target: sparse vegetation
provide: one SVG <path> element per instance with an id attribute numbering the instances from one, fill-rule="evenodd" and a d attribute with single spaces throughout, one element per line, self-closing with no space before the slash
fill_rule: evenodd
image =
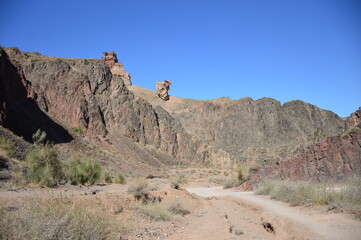
<path id="1" fill-rule="evenodd" d="M 78 127 L 74 127 L 73 126 L 72 131 L 76 133 L 80 133 L 81 135 L 82 131 L 81 127 L 77 126 Z"/>
<path id="2" fill-rule="evenodd" d="M 188 179 L 186 175 L 182 174 L 178 175 L 174 178 L 173 179 L 171 183 L 171 187 L 175 189 L 181 189 L 181 186 L 187 183 L 188 181 Z"/>
<path id="3" fill-rule="evenodd" d="M 141 211 L 144 214 L 148 217 L 153 220 L 160 221 L 166 221 L 170 220 L 172 216 L 171 215 L 170 211 L 168 210 L 166 206 L 160 203 L 150 203 L 146 204 L 142 204 L 138 207 Z"/>
<path id="4" fill-rule="evenodd" d="M 111 182 L 112 184 L 112 177 L 110 173 L 108 172 L 104 172 L 104 180 L 105 182 L 110 184 Z"/>
<path id="5" fill-rule="evenodd" d="M 57 154 L 52 148 L 49 144 L 45 145 L 39 145 L 35 146 L 33 150 L 32 150 L 27 154 L 25 163 L 22 169 L 22 171 L 26 180 L 32 183 L 40 186 L 44 186 L 51 187 L 55 186 L 57 182 L 64 178 L 63 168 L 60 160 L 59 159 Z"/>
<path id="6" fill-rule="evenodd" d="M 360 132 L 361 129 L 358 127 L 352 127 L 350 128 L 341 135 L 342 138 L 344 139 L 348 137 L 349 135 L 349 134 L 353 133 L 357 133 Z"/>
<path id="7" fill-rule="evenodd" d="M 224 181 L 223 184 L 222 183 L 224 189 L 232 188 L 240 186 L 242 183 L 243 182 L 239 180 L 237 176 L 237 178 L 235 177 L 229 177 L 231 178 L 226 178 L 228 179 Z"/>
<path id="8" fill-rule="evenodd" d="M 45 239 L 43 240 L 60 239 L 119 239 L 119 235 L 127 231 L 126 225 L 118 220 L 112 215 L 107 212 L 100 206 L 91 201 L 84 200 L 79 201 L 63 195 L 57 196 L 47 196 L 43 197 L 36 197 L 29 199 L 20 206 L 11 211 L 7 210 L 7 208 L 3 206 L 0 207 L 0 239 L 12 239 L 16 240 L 29 239 Z"/>
<path id="9" fill-rule="evenodd" d="M 171 213 L 180 215 L 184 216 L 190 213 L 190 211 L 188 209 L 184 208 L 182 204 L 178 201 L 175 202 L 173 202 L 169 204 L 167 209 L 169 209 L 167 210 L 171 212 Z"/>
<path id="10" fill-rule="evenodd" d="M 45 145 L 47 142 L 47 136 L 46 132 L 41 130 L 42 129 L 38 129 L 32 136 L 33 144 L 36 146 L 41 145 Z"/>
<path id="11" fill-rule="evenodd" d="M 332 186 L 328 186 L 324 184 L 317 184 L 312 182 L 298 181 L 300 182 L 280 181 L 268 181 L 261 184 L 256 188 L 255 193 L 262 195 L 270 195 L 274 199 L 284 201 L 289 203 L 292 205 L 330 205 L 335 208 L 343 209 L 354 214 L 356 218 L 361 219 L 361 178 L 354 178 L 349 180 L 341 187 L 337 188 Z"/>
<path id="12" fill-rule="evenodd" d="M 126 182 L 126 180 L 123 174 L 120 173 L 120 175 L 119 173 L 115 179 L 115 183 L 120 184 L 125 184 Z"/>
<path id="13" fill-rule="evenodd" d="M 74 160 L 72 160 L 69 164 L 68 174 L 68 178 L 71 182 L 71 184 L 76 185 L 80 184 L 84 185 L 84 184 L 88 183 L 92 185 L 99 181 L 101 176 L 101 168 L 99 164 L 93 161 L 88 159 L 82 162 L 78 159 Z"/>
<path id="14" fill-rule="evenodd" d="M 0 137 L 0 150 L 1 150 L 8 156 L 12 156 L 13 152 L 13 145 L 11 141 L 10 140 L 3 137 Z"/>
<path id="15" fill-rule="evenodd" d="M 144 194 L 148 192 L 148 182 L 144 179 L 137 179 L 137 180 L 130 184 L 130 186 L 128 188 L 127 192 L 131 194 L 134 194 L 135 196 L 139 196 Z"/>

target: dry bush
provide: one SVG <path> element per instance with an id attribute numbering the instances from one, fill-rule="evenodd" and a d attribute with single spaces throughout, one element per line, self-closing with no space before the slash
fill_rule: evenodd
<path id="1" fill-rule="evenodd" d="M 238 177 L 230 176 L 232 177 L 227 178 L 223 183 L 223 185 L 222 183 L 224 189 L 227 189 L 237 187 L 241 185 L 243 181 L 240 181 Z"/>
<path id="2" fill-rule="evenodd" d="M 166 221 L 171 220 L 172 216 L 170 211 L 168 210 L 166 205 L 159 203 L 150 203 L 146 204 L 142 204 L 138 206 L 138 209 L 146 216 L 153 220 L 160 221 Z"/>
<path id="3" fill-rule="evenodd" d="M 131 194 L 137 195 L 141 195 L 148 192 L 148 184 L 147 180 L 143 179 L 137 179 L 133 182 L 132 182 L 128 188 L 127 192 Z"/>
<path id="4" fill-rule="evenodd" d="M 126 180 L 123 174 L 120 173 L 120 175 L 119 173 L 115 179 L 115 183 L 120 184 L 125 184 L 126 182 Z"/>
<path id="5" fill-rule="evenodd" d="M 75 200 L 67 196 L 61 195 L 54 196 L 50 195 L 40 197 L 36 197 L 29 199 L 17 208 L 1 207 L 0 212 L 1 216 L 0 221 L 0 239 L 41 239 L 48 240 L 77 239 L 119 239 L 120 235 L 126 231 L 126 226 L 103 209 L 91 201 Z"/>
<path id="6" fill-rule="evenodd" d="M 179 202 L 180 201 L 177 201 L 170 203 L 167 208 L 171 213 L 180 215 L 184 216 L 190 213 L 190 211 L 183 206 L 184 205 Z"/>
<path id="7" fill-rule="evenodd" d="M 182 174 L 180 174 L 173 178 L 171 183 L 171 187 L 175 189 L 181 189 L 181 186 L 187 183 L 188 181 L 188 179 L 186 175 Z"/>
<path id="8" fill-rule="evenodd" d="M 262 183 L 256 187 L 255 192 L 256 194 L 265 195 L 269 195 L 274 199 L 288 202 L 292 205 L 330 205 L 336 208 L 343 209 L 346 211 L 354 214 L 356 218 L 361 219 L 361 178 L 353 178 L 346 181 L 345 182 L 342 187 L 335 187 L 331 185 L 322 184 L 304 181 L 293 182 L 287 181 L 269 181 Z"/>

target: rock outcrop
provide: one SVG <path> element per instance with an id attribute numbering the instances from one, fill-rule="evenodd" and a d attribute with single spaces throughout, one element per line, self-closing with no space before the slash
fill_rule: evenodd
<path id="1" fill-rule="evenodd" d="M 159 98 L 165 101 L 168 101 L 169 99 L 169 95 L 168 93 L 170 89 L 171 82 L 168 80 L 163 81 L 165 82 L 156 82 L 156 91 Z"/>
<path id="2" fill-rule="evenodd" d="M 123 80 L 126 86 L 132 86 L 130 74 L 126 72 L 125 73 L 124 67 L 120 62 L 119 64 L 118 59 L 116 53 L 113 51 L 108 52 L 103 52 L 104 56 L 102 58 L 109 67 L 111 72 L 113 75 L 122 76 L 123 78 Z"/>
<path id="3" fill-rule="evenodd" d="M 325 140 L 303 149 L 294 157 L 280 162 L 274 166 L 262 168 L 253 175 L 250 180 L 243 184 L 243 188 L 250 191 L 255 185 L 261 181 L 266 181 L 272 179 L 308 180 L 312 179 L 312 180 L 324 182 L 329 181 L 335 181 L 353 176 L 361 176 L 361 108 L 348 118 L 349 128 L 342 135 L 329 137 Z"/>

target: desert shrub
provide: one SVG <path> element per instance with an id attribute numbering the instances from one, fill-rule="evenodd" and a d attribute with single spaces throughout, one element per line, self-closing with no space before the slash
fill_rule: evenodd
<path id="1" fill-rule="evenodd" d="M 274 199 L 284 201 L 289 203 L 292 205 L 330 205 L 347 211 L 354 214 L 356 218 L 361 219 L 361 178 L 353 178 L 348 180 L 340 187 L 329 186 L 322 184 L 304 181 L 295 182 L 285 181 L 269 181 L 262 183 L 256 188 L 255 193 L 263 195 L 269 195 Z"/>
<path id="2" fill-rule="evenodd" d="M 150 218 L 150 219 L 158 221 L 167 221 L 171 219 L 171 214 L 169 210 L 168 210 L 166 206 L 160 203 L 148 203 L 150 204 L 145 204 L 139 205 L 139 208 L 143 214 Z"/>
<path id="3" fill-rule="evenodd" d="M 132 182 L 128 188 L 127 192 L 134 195 L 139 196 L 148 192 L 148 182 L 144 179 L 138 179 L 133 182 Z"/>
<path id="4" fill-rule="evenodd" d="M 350 133 L 356 133 L 360 132 L 361 129 L 358 127 L 352 127 L 350 128 L 341 135 L 341 137 L 345 139 L 346 138 L 347 138 Z"/>
<path id="5" fill-rule="evenodd" d="M 113 215 L 104 211 L 102 207 L 95 204 L 89 201 L 77 201 L 65 196 L 59 196 L 53 196 L 37 197 L 29 199 L 20 206 L 14 210 L 10 211 L 4 207 L 0 208 L 1 217 L 0 220 L 0 239 L 12 239 L 16 240 L 29 239 L 42 239 L 46 240 L 63 239 L 100 239 L 119 239 L 121 233 L 125 233 L 126 229 L 126 224 L 115 219 Z"/>
<path id="6" fill-rule="evenodd" d="M 184 208 L 184 207 L 180 202 L 176 201 L 177 202 L 173 202 L 169 204 L 167 209 L 171 212 L 171 213 L 180 215 L 185 216 L 185 215 L 190 213 L 190 211 L 188 209 Z"/>
<path id="7" fill-rule="evenodd" d="M 73 132 L 78 133 L 82 133 L 82 129 L 78 126 L 79 127 L 74 127 L 72 128 Z"/>
<path id="8" fill-rule="evenodd" d="M 84 184 L 88 183 L 92 185 L 99 181 L 101 176 L 101 168 L 99 164 L 95 162 L 88 159 L 82 162 L 78 159 L 70 161 L 68 172 L 68 177 L 71 182 L 71 184 L 76 185 L 80 184 L 84 185 Z"/>
<path id="9" fill-rule="evenodd" d="M 38 184 L 41 186 L 53 187 L 59 180 L 61 180 L 64 176 L 63 170 L 61 162 L 58 157 L 57 153 L 52 149 L 50 145 L 40 145 L 35 147 L 27 154 L 23 170 L 26 179 L 33 183 Z"/>
<path id="10" fill-rule="evenodd" d="M 261 195 L 269 195 L 273 188 L 274 188 L 275 182 L 273 181 L 265 181 L 263 182 L 257 186 L 256 187 L 254 192 L 256 193 L 254 194 Z"/>
<path id="11" fill-rule="evenodd" d="M 120 175 L 119 173 L 115 179 L 115 183 L 120 184 L 125 184 L 126 182 L 125 176 L 124 175 L 120 173 Z"/>
<path id="12" fill-rule="evenodd" d="M 178 175 L 174 178 L 173 179 L 171 182 L 171 187 L 175 189 L 181 189 L 181 186 L 187 183 L 188 182 L 188 178 L 183 174 L 179 174 L 181 175 Z"/>
<path id="13" fill-rule="evenodd" d="M 233 177 L 226 178 L 226 179 L 222 184 L 224 189 L 226 189 L 240 186 L 242 183 L 243 182 L 238 179 L 238 175 L 237 177 L 231 176 Z"/>
<path id="14" fill-rule="evenodd" d="M 8 156 L 12 156 L 13 152 L 13 145 L 11 141 L 10 140 L 3 137 L 0 137 L 0 149 L 4 151 L 4 153 Z"/>
<path id="15" fill-rule="evenodd" d="M 112 183 L 112 177 L 110 173 L 108 172 L 104 172 L 104 181 L 107 183 Z"/>
<path id="16" fill-rule="evenodd" d="M 38 129 L 32 136 L 33 143 L 35 146 L 40 145 L 45 145 L 47 141 L 47 136 L 46 132 L 41 130 L 42 129 Z"/>

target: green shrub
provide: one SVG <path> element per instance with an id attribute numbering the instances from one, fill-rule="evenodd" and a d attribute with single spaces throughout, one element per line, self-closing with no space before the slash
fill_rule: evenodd
<path id="1" fill-rule="evenodd" d="M 15 240 L 30 239 L 42 239 L 46 240 L 63 239 L 92 239 L 96 240 L 111 239 L 119 239 L 120 235 L 127 231 L 126 225 L 118 220 L 111 214 L 103 210 L 104 206 L 100 206 L 89 200 L 82 199 L 81 201 L 72 199 L 63 195 L 59 196 L 47 196 L 43 197 L 37 197 L 28 199 L 14 211 L 7 211 L 5 207 L 0 208 L 0 239 L 11 239 Z"/>
<path id="2" fill-rule="evenodd" d="M 40 145 L 45 145 L 47 141 L 47 136 L 46 132 L 41 130 L 42 129 L 38 129 L 32 136 L 33 143 L 35 146 Z"/>
<path id="3" fill-rule="evenodd" d="M 118 174 L 115 180 L 115 183 L 120 184 L 125 184 L 126 182 L 126 180 L 123 174 Z"/>
<path id="4" fill-rule="evenodd" d="M 341 135 L 342 138 L 344 139 L 348 137 L 350 133 L 356 133 L 360 132 L 361 129 L 358 127 L 352 127 L 350 128 Z"/>
<path id="5" fill-rule="evenodd" d="M 73 132 L 78 133 L 82 133 L 82 129 L 79 127 L 74 127 L 72 128 Z"/>
<path id="6" fill-rule="evenodd" d="M 70 162 L 69 166 L 68 177 L 71 182 L 72 185 L 84 184 L 88 183 L 92 185 L 99 181 L 101 177 L 101 168 L 98 163 L 92 161 L 88 159 L 82 162 L 79 160 L 74 160 Z"/>
<path id="7" fill-rule="evenodd" d="M 188 178 L 183 174 L 179 175 L 178 175 L 174 178 L 173 179 L 171 183 L 171 187 L 175 189 L 181 189 L 181 186 L 187 183 L 188 182 Z"/>
<path id="8" fill-rule="evenodd" d="M 105 182 L 110 184 L 111 182 L 112 184 L 112 177 L 110 173 L 108 172 L 104 172 L 104 180 Z"/>
<path id="9" fill-rule="evenodd" d="M 30 182 L 38 184 L 42 186 L 52 187 L 60 180 L 64 177 L 61 163 L 56 152 L 48 144 L 43 146 L 37 146 L 27 154 L 25 164 L 25 169 L 24 169 L 26 180 L 27 178 Z"/>
<path id="10" fill-rule="evenodd" d="M 0 137 L 0 149 L 4 151 L 6 155 L 10 157 L 11 155 L 12 157 L 13 151 L 13 144 L 10 140 L 3 137 Z"/>

